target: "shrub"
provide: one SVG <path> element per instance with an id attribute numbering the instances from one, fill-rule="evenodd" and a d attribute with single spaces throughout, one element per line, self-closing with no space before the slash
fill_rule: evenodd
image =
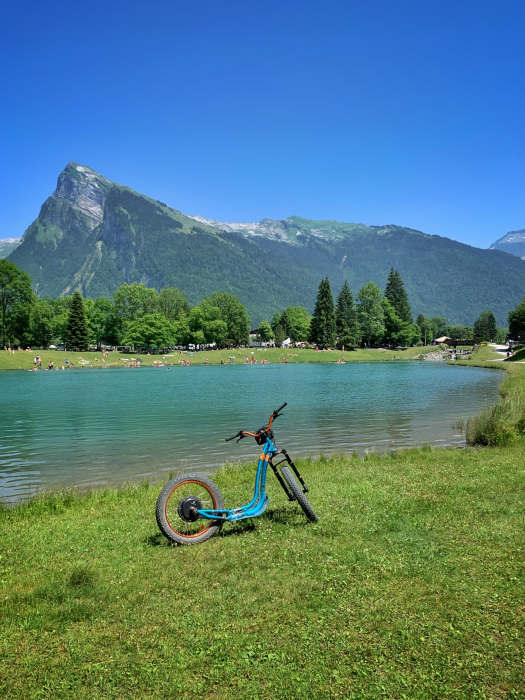
<path id="1" fill-rule="evenodd" d="M 509 417 L 509 401 L 503 401 L 490 408 L 486 408 L 477 415 L 469 418 L 467 422 L 466 437 L 467 444 L 472 446 L 476 445 L 487 446 L 501 446 L 510 442 L 514 433 L 508 422 Z"/>

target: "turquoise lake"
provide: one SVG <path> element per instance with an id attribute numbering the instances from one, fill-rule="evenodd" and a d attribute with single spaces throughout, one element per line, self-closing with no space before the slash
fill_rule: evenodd
<path id="1" fill-rule="evenodd" d="M 41 489 L 67 485 L 83 486 L 165 477 L 170 470 L 212 470 L 226 461 L 245 461 L 259 454 L 254 440 L 225 443 L 224 439 L 241 429 L 256 430 L 264 424 L 272 410 L 286 401 L 289 405 L 275 426 L 277 446 L 286 447 L 293 456 L 316 455 L 322 453 L 396 449 L 428 442 L 437 445 L 464 445 L 464 435 L 451 427 L 455 418 L 466 417 L 497 400 L 502 373 L 485 369 L 452 367 L 444 363 L 318 364 L 154 368 L 0 373 L 0 497 L 12 501 Z"/>

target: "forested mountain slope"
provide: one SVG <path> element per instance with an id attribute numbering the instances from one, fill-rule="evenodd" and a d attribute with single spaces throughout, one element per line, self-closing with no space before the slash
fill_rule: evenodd
<path id="1" fill-rule="evenodd" d="M 312 221 L 296 217 L 275 221 L 266 218 L 257 224 L 227 223 L 190 216 L 109 180 L 87 167 L 71 162 L 59 176 L 56 192 L 46 200 L 37 219 L 28 227 L 21 243 L 8 258 L 29 273 L 39 296 L 71 294 L 76 287 L 86 296 L 110 295 L 122 282 L 140 282 L 157 289 L 172 284 L 187 292 L 192 304 L 218 289 L 234 293 L 245 303 L 255 324 L 287 305 L 305 305 L 312 311 L 319 280 L 328 275 L 336 292 L 346 278 L 354 292 L 370 280 L 384 288 L 391 265 L 397 268 L 403 277 L 415 314 L 443 315 L 451 322 L 472 323 L 482 309 L 491 308 L 501 324 L 505 323 L 508 310 L 514 307 L 525 293 L 525 261 L 500 251 L 478 249 L 444 238 L 397 226 L 371 226 L 330 221 Z"/>

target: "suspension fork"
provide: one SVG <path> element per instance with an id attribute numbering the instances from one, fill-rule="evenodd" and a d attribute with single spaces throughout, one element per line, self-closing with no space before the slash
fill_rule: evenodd
<path id="1" fill-rule="evenodd" d="M 296 500 L 295 498 L 290 492 L 280 473 L 277 468 L 278 467 L 285 462 L 290 466 L 301 484 L 303 492 L 306 494 L 309 490 L 297 468 L 285 449 L 283 449 L 274 454 L 270 460 L 269 463 L 275 475 L 290 501 Z M 273 463 L 273 459 L 278 454 L 282 454 L 285 458 L 276 464 Z"/>

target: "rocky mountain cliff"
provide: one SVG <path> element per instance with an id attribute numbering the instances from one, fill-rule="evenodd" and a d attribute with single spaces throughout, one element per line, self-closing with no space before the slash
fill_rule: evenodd
<path id="1" fill-rule="evenodd" d="M 519 257 L 525 261 L 525 229 L 520 229 L 522 230 L 511 231 L 491 245 L 490 250 L 495 249 L 503 251 Z"/>
<path id="2" fill-rule="evenodd" d="M 320 278 L 328 275 L 336 294 L 346 278 L 355 292 L 369 280 L 384 288 L 391 265 L 399 270 L 405 282 L 415 314 L 443 315 L 451 322 L 472 323 L 480 311 L 491 307 L 500 323 L 505 323 L 507 313 L 525 295 L 525 262 L 498 250 L 484 250 L 396 225 L 376 226 L 330 221 L 313 221 L 294 216 L 281 220 L 264 219 L 258 223 L 228 223 L 185 214 L 165 204 L 105 178 L 86 166 L 70 162 L 59 177 L 56 190 L 44 203 L 38 217 L 27 229 L 20 244 L 8 257 L 31 275 L 37 294 L 55 296 L 69 294 L 77 288 L 86 296 L 110 295 L 123 282 L 140 282 L 157 289 L 172 284 L 187 292 L 192 304 L 218 289 L 237 294 L 246 305 L 255 324 L 291 303 L 306 306 L 312 311 Z"/>

